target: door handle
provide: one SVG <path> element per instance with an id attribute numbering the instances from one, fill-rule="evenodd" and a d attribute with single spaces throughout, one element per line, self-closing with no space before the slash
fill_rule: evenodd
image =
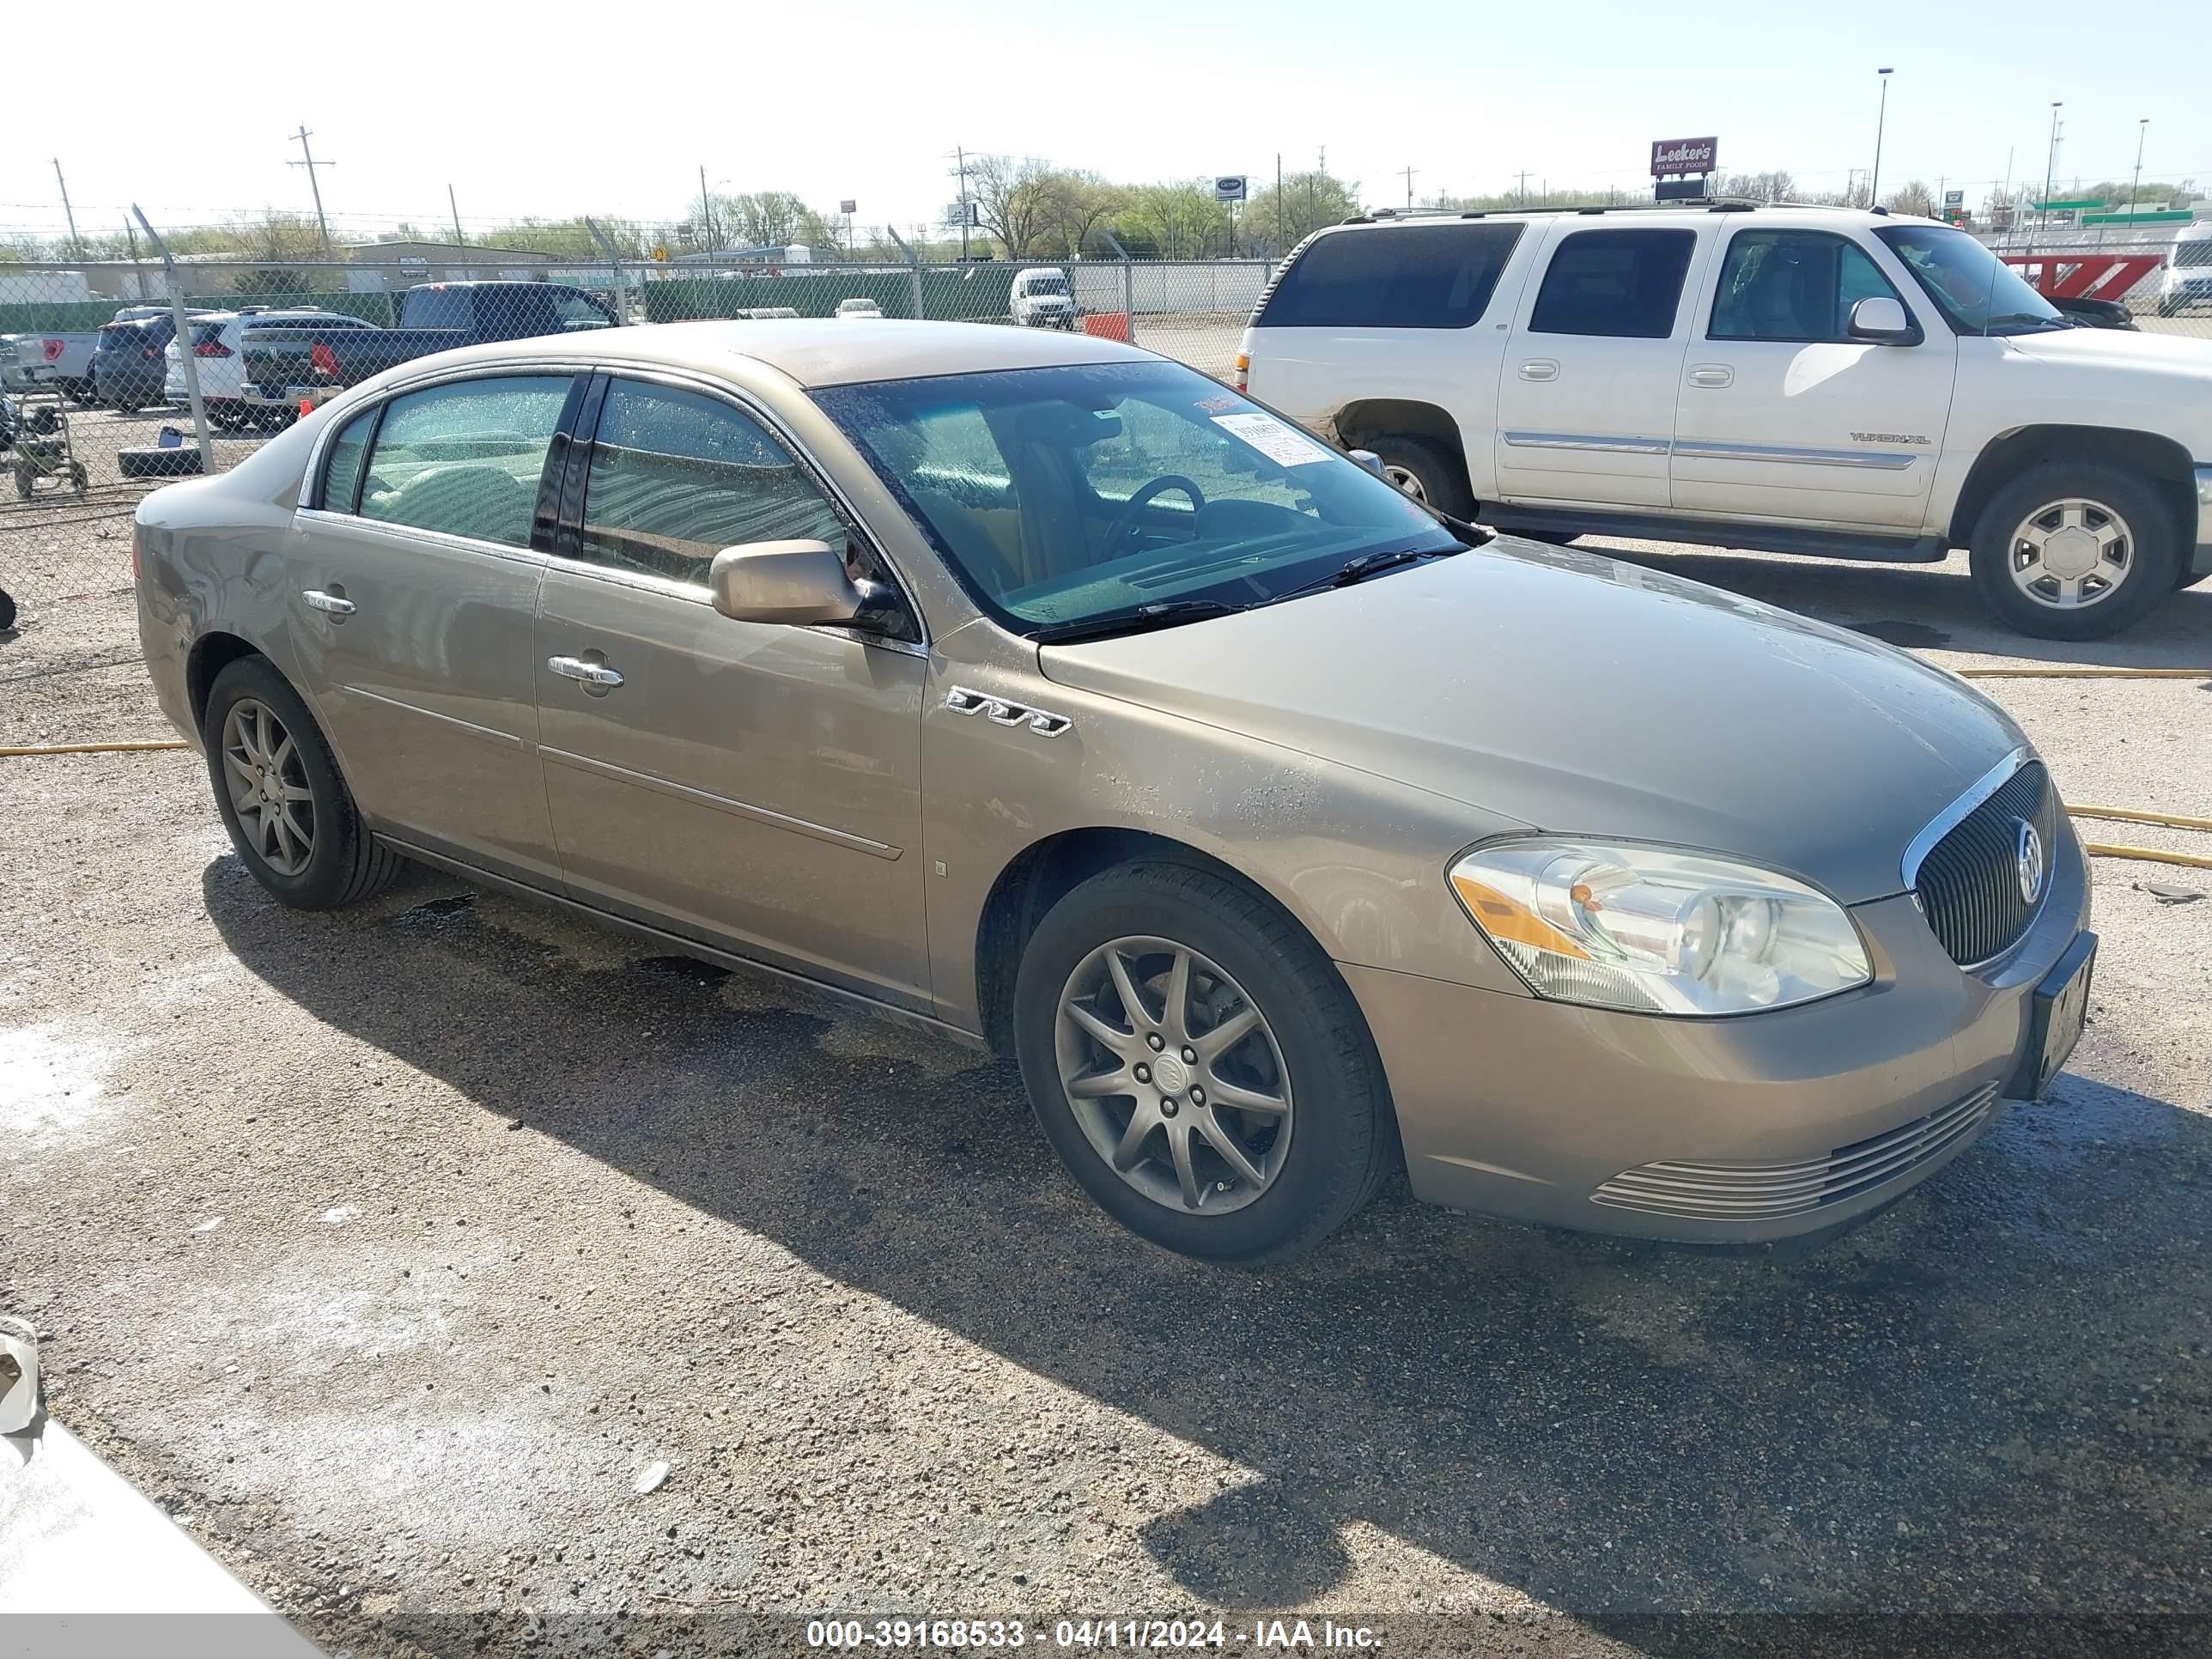
<path id="1" fill-rule="evenodd" d="M 1726 387 L 1733 383 L 1733 369 L 1724 365 L 1700 365 L 1692 368 L 1688 376 L 1689 382 L 1692 386 L 1710 388 Z"/>
<path id="2" fill-rule="evenodd" d="M 357 608 L 353 602 L 344 597 L 342 591 L 334 592 L 319 590 L 304 590 L 300 597 L 309 608 L 339 619 L 355 615 Z"/>
<path id="3" fill-rule="evenodd" d="M 1519 377 L 1525 381 L 1549 381 L 1558 379 L 1559 366 L 1555 360 L 1539 359 L 1524 362 L 1518 368 Z"/>
<path id="4" fill-rule="evenodd" d="M 584 684 L 586 687 L 609 690 L 620 687 L 625 683 L 623 674 L 603 661 L 595 661 L 578 657 L 556 655 L 548 659 L 547 666 L 551 672 Z"/>

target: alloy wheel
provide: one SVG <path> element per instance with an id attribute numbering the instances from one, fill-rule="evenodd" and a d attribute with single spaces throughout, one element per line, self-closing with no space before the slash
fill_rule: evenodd
<path id="1" fill-rule="evenodd" d="M 1249 994 L 1214 962 L 1185 945 L 1158 937 L 1124 937 L 1099 946 L 1077 964 L 1060 995 L 1054 1040 L 1060 1081 L 1079 1127 L 1094 1150 L 1128 1185 L 1163 1206 L 1187 1212 L 1219 1214 L 1242 1208 L 1267 1191 L 1283 1170 L 1291 1140 L 1293 1108 L 1291 1081 L 1274 1031 Z"/>
<path id="2" fill-rule="evenodd" d="M 240 700 L 227 714 L 222 726 L 222 752 L 230 801 L 240 830 L 258 857 L 280 876 L 296 877 L 305 871 L 313 854 L 315 827 L 314 808 L 300 748 L 276 714 L 264 703 L 251 697 Z"/>
<path id="3" fill-rule="evenodd" d="M 1413 499 L 1425 503 L 1427 499 L 1425 489 L 1418 475 L 1403 465 L 1386 464 L 1382 470 L 1385 479 Z"/>
<path id="4" fill-rule="evenodd" d="M 2027 515 L 2014 531 L 2008 543 L 2007 569 L 2015 586 L 2033 603 L 2055 609 L 2074 609 L 2098 604 L 2117 591 L 2132 570 L 2136 545 L 2128 522 L 2107 505 L 2085 498 L 2067 498 L 2049 503 Z"/>

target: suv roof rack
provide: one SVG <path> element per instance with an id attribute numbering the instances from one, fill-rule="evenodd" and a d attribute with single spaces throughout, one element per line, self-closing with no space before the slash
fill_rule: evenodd
<path id="1" fill-rule="evenodd" d="M 1564 204 L 1470 210 L 1440 207 L 1402 209 L 1379 207 L 1351 216 L 1340 222 L 1345 226 L 1419 217 L 1451 217 L 1477 221 L 1490 216 L 1518 216 L 1540 214 L 1597 216 L 1616 213 L 1670 210 L 1684 211 L 1745 212 L 1771 207 L 1803 205 L 1798 204 L 1764 202 L 1741 197 L 1712 197 L 1678 202 L 1626 202 L 1610 204 Z"/>

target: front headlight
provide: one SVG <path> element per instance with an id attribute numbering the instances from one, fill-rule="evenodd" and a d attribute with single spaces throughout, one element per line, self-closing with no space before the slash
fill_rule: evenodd
<path id="1" fill-rule="evenodd" d="M 1469 852 L 1450 870 L 1450 883 L 1472 918 L 1539 997 L 1639 1012 L 1702 1016 L 1747 1012 L 1804 1002 L 1867 983 L 1872 969 L 1859 935 L 1838 903 L 1806 884 L 1775 872 L 1687 852 L 1547 836 L 1498 842 Z"/>

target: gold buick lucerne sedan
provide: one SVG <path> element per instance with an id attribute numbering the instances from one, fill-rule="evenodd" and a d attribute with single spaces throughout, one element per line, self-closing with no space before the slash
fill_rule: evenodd
<path id="1" fill-rule="evenodd" d="M 1279 1260 L 1314 1245 L 1399 1166 L 1420 1199 L 1546 1224 L 1690 1241 L 1759 1241 L 1830 1230 L 1877 1208 L 1972 1145 L 2005 1100 L 2040 1092 L 2079 1035 L 2094 952 L 2084 856 L 2044 766 L 2003 712 L 1951 678 L 1887 647 L 1696 584 L 1442 518 L 1263 407 L 1171 361 L 1080 334 L 848 319 L 629 328 L 480 347 L 409 362 L 346 393 L 227 474 L 162 489 L 138 509 L 134 546 L 143 653 L 164 710 L 205 753 L 216 804 L 241 859 L 270 894 L 307 909 L 360 900 L 412 858 L 566 907 L 712 961 L 764 966 L 1015 1055 L 1042 1131 L 1097 1203 L 1150 1241 L 1213 1260 Z"/>

